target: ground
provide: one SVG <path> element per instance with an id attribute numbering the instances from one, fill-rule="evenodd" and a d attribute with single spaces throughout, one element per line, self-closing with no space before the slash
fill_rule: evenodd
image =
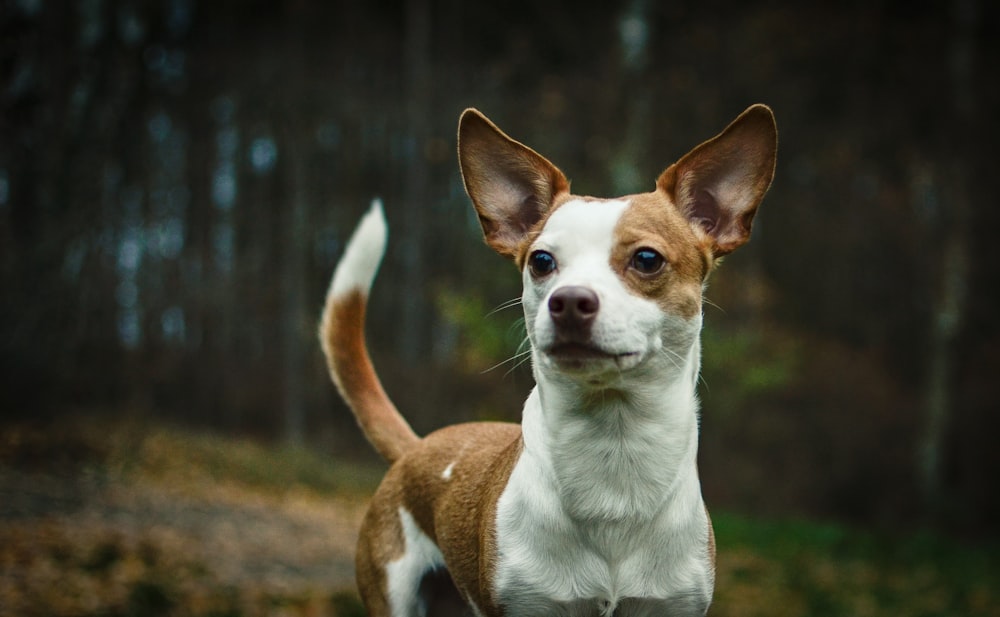
<path id="1" fill-rule="evenodd" d="M 284 473 L 267 470 L 269 450 L 248 442 L 192 437 L 178 431 L 74 422 L 70 428 L 15 426 L 4 431 L 0 449 L 0 615 L 341 615 L 360 614 L 353 591 L 353 550 L 365 499 L 349 489 L 335 496 L 298 481 L 282 482 Z M 280 469 L 283 463 L 278 449 L 269 463 Z M 311 456 L 298 451 L 291 458 Z"/>
<path id="2" fill-rule="evenodd" d="M 368 497 L 384 470 L 377 465 L 350 463 L 328 453 L 169 427 L 146 419 L 73 415 L 54 421 L 0 425 L 0 617 L 264 617 L 363 617 L 353 583 L 353 553 L 357 529 Z M 970 545 L 932 532 L 874 532 L 837 524 L 792 519 L 766 520 L 713 509 L 719 551 L 716 593 L 710 617 L 1000 617 L 1000 551 L 994 538 Z"/>

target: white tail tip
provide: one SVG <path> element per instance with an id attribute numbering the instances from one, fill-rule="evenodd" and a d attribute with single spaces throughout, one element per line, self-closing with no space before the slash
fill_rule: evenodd
<path id="1" fill-rule="evenodd" d="M 366 214 L 361 219 L 347 244 L 346 248 L 337 267 L 328 292 L 328 297 L 340 296 L 352 292 L 359 291 L 367 295 L 370 289 L 384 253 L 387 241 L 388 230 L 380 198 L 375 198 Z"/>

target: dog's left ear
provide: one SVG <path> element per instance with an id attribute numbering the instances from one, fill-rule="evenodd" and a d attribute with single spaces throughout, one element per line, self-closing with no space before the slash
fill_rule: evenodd
<path id="1" fill-rule="evenodd" d="M 548 211 L 557 195 L 569 191 L 569 183 L 562 172 L 546 159 L 530 148 L 510 138 L 476 109 L 466 109 L 459 120 L 458 143 L 459 161 L 464 184 L 478 214 L 486 242 L 501 255 L 516 259 L 521 245 L 527 234 Z"/>
<path id="2" fill-rule="evenodd" d="M 711 242 L 713 254 L 718 257 L 735 250 L 749 239 L 753 217 L 774 176 L 777 144 L 777 131 L 774 116 L 769 107 L 758 103 L 740 114 L 723 132 L 695 148 L 661 174 L 657 182 L 657 188 L 667 192 L 698 233 Z"/>

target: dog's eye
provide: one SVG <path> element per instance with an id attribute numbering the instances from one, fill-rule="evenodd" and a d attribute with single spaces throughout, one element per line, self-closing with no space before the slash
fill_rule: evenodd
<path id="1" fill-rule="evenodd" d="M 529 260 L 529 267 L 533 275 L 537 277 L 541 277 L 549 274 L 556 269 L 556 262 L 554 256 L 549 252 L 541 250 L 537 250 L 530 255 Z"/>
<path id="2" fill-rule="evenodd" d="M 654 274 L 658 272 L 663 268 L 665 261 L 664 257 L 653 249 L 647 248 L 640 248 L 634 253 L 630 263 L 631 267 L 640 273 L 645 274 Z"/>

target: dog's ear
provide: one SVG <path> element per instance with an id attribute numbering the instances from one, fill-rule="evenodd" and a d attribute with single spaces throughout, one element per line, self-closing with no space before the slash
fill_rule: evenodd
<path id="1" fill-rule="evenodd" d="M 667 192 L 698 233 L 711 242 L 714 255 L 718 257 L 733 251 L 749 239 L 753 217 L 774 176 L 777 145 L 777 130 L 773 114 L 769 107 L 759 104 L 750 107 L 735 119 L 723 132 L 695 148 L 661 174 L 657 182 L 657 188 Z"/>
<path id="2" fill-rule="evenodd" d="M 460 117 L 458 132 L 459 163 L 466 190 L 478 214 L 486 242 L 501 255 L 515 258 L 525 236 L 548 211 L 557 195 L 569 191 L 569 183 L 561 171 L 535 151 L 505 135 L 497 126 L 475 109 L 466 109 Z"/>

